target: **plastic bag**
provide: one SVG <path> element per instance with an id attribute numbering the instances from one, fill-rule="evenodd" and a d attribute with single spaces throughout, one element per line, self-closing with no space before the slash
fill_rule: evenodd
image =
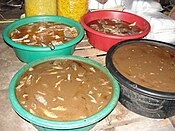
<path id="1" fill-rule="evenodd" d="M 56 5 L 57 1 L 56 3 L 57 0 L 25 0 L 25 13 L 27 17 L 29 16 L 44 15 L 57 15 L 57 3 Z"/>
<path id="2" fill-rule="evenodd" d="M 58 15 L 61 16 L 67 17 L 75 20 L 79 22 L 81 17 L 82 16 L 86 13 L 88 12 L 88 0 L 58 0 Z"/>

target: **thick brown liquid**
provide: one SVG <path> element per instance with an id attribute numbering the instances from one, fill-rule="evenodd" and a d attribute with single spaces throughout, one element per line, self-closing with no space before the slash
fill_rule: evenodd
<path id="1" fill-rule="evenodd" d="M 175 50 L 169 48 L 164 46 L 157 46 L 149 44 L 143 43 L 135 43 L 131 44 L 125 45 L 117 49 L 113 55 L 112 59 L 115 66 L 120 73 L 130 80 L 144 87 L 149 88 L 155 90 L 166 92 L 175 92 Z"/>
<path id="2" fill-rule="evenodd" d="M 90 21 L 92 22 L 88 23 L 88 26 L 97 31 L 102 32 L 108 34 L 117 35 L 124 36 L 138 34 L 142 32 L 142 31 L 138 26 L 137 28 L 136 23 L 132 23 L 132 24 L 121 20 L 113 19 L 97 19 L 99 20 Z"/>
<path id="3" fill-rule="evenodd" d="M 82 119 L 90 116 L 98 112 L 106 106 L 110 100 L 112 95 L 112 83 L 104 73 L 98 69 L 87 64 L 81 62 L 70 60 L 58 60 L 46 62 L 29 69 L 28 71 L 24 73 L 20 79 L 17 84 L 16 91 L 16 95 L 19 102 L 26 110 L 35 115 L 45 119 L 61 121 L 66 121 Z"/>
<path id="4" fill-rule="evenodd" d="M 78 34 L 77 30 L 73 27 L 70 27 L 66 25 L 58 23 L 44 22 L 35 22 L 37 23 L 32 23 L 19 27 L 13 31 L 12 32 L 10 35 L 10 37 L 12 40 L 21 44 L 32 46 L 44 46 L 42 47 L 49 46 L 54 46 L 58 45 L 63 44 L 72 40 L 79 35 Z"/>

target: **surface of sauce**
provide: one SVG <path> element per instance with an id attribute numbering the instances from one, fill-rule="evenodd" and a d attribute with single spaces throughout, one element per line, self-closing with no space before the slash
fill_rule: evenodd
<path id="1" fill-rule="evenodd" d="M 112 83 L 104 73 L 97 68 L 87 64 L 80 62 L 72 60 L 55 60 L 53 61 L 45 62 L 31 68 L 22 75 L 18 82 L 16 86 L 16 95 L 19 102 L 21 106 L 31 113 L 39 117 L 50 120 L 65 121 L 77 120 L 81 119 L 86 118 L 100 111 L 107 105 L 111 98 L 112 94 Z"/>
<path id="2" fill-rule="evenodd" d="M 78 36 L 78 33 L 75 27 L 70 27 L 67 25 L 62 24 L 54 22 L 35 22 L 37 23 L 32 23 L 19 27 L 13 31 L 11 32 L 10 37 L 12 40 L 21 44 L 32 46 L 44 46 L 42 47 L 50 46 L 50 47 L 58 45 L 63 44 L 72 40 Z"/>
<path id="3" fill-rule="evenodd" d="M 131 35 L 138 34 L 142 32 L 142 31 L 138 26 L 137 28 L 136 23 L 129 23 L 121 20 L 113 19 L 97 19 L 99 20 L 95 20 L 88 23 L 88 26 L 93 29 L 97 31 L 102 32 L 107 34 L 118 35 L 122 36 Z"/>
<path id="4" fill-rule="evenodd" d="M 175 92 L 175 50 L 164 46 L 153 45 L 146 43 L 142 42 L 144 43 L 134 43 L 122 46 L 115 51 L 112 57 L 113 62 L 117 70 L 124 76 L 128 79 L 135 83 L 136 83 L 144 87 L 155 90 L 166 92 Z"/>

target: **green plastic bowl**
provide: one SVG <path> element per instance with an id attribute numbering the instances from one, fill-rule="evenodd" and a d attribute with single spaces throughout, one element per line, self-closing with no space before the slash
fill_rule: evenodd
<path id="1" fill-rule="evenodd" d="M 45 58 L 41 60 L 37 60 L 28 64 L 24 66 L 16 73 L 12 79 L 8 90 L 8 94 L 11 104 L 13 108 L 22 118 L 31 123 L 40 131 L 50 131 L 61 130 L 65 131 L 69 130 L 80 131 L 87 131 L 94 127 L 96 124 L 110 114 L 115 107 L 118 101 L 120 90 L 117 82 L 106 68 L 102 65 L 95 61 L 85 58 L 78 56 L 56 56 L 58 57 L 46 59 L 47 58 Z M 26 111 L 19 103 L 16 97 L 15 93 L 15 89 L 16 83 L 23 73 L 27 71 L 29 68 L 41 63 L 51 60 L 56 60 L 59 59 L 66 59 L 80 61 L 96 67 L 105 73 L 112 82 L 113 86 L 113 90 L 112 97 L 108 105 L 99 112 L 89 117 L 84 119 L 71 121 L 65 122 L 63 122 L 48 120 L 35 116 L 32 114 Z"/>
<path id="2" fill-rule="evenodd" d="M 15 21 L 6 26 L 2 33 L 3 38 L 6 42 L 8 45 L 12 46 L 17 57 L 22 61 L 28 63 L 40 58 L 53 56 L 64 55 L 72 55 L 75 49 L 76 44 L 77 44 L 81 41 L 84 36 L 84 30 L 82 26 L 77 22 L 71 19 L 65 17 L 57 16 L 31 16 L 33 17 L 29 17 L 18 20 Z M 19 27 L 33 22 L 57 22 L 68 25 L 72 27 L 75 27 L 79 34 L 75 39 L 71 41 L 61 45 L 55 46 L 55 49 L 53 50 L 49 47 L 27 46 L 27 45 L 20 44 L 13 41 L 9 38 L 10 33 L 14 30 Z"/>

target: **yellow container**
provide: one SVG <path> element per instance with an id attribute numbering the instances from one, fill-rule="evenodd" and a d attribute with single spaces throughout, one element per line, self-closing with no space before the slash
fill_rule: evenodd
<path id="1" fill-rule="evenodd" d="M 81 16 L 82 16 L 86 13 L 88 12 L 88 0 L 58 0 L 58 15 L 61 16 L 67 17 L 77 21 L 80 22 L 80 20 Z"/>
<path id="2" fill-rule="evenodd" d="M 57 15 L 57 0 L 25 0 L 24 3 L 25 1 L 24 5 L 25 3 L 25 11 L 26 17 L 30 16 L 43 15 Z"/>

